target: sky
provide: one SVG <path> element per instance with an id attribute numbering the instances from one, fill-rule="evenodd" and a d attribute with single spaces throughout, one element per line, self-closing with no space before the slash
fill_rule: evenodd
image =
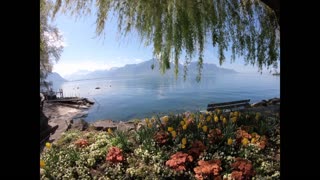
<path id="1" fill-rule="evenodd" d="M 111 15 L 107 22 L 103 37 L 96 37 L 95 30 L 95 14 L 77 19 L 68 15 L 65 15 L 58 13 L 55 19 L 51 23 L 55 25 L 59 30 L 63 37 L 61 44 L 64 46 L 59 62 L 54 64 L 53 71 L 58 73 L 63 77 L 81 70 L 85 70 L 89 71 L 109 69 L 113 67 L 121 67 L 127 64 L 134 64 L 149 60 L 153 57 L 153 51 L 152 46 L 146 47 L 136 34 L 130 34 L 124 38 L 117 31 L 117 23 L 116 18 Z M 258 73 L 258 68 L 251 65 L 245 66 L 242 59 L 236 59 L 236 61 L 231 64 L 229 59 L 230 55 L 226 54 L 226 61 L 220 67 L 234 69 L 239 72 L 243 72 Z M 217 49 L 213 49 L 209 43 L 205 48 L 204 57 L 204 63 L 213 63 L 219 66 L 219 62 L 217 56 Z M 197 60 L 196 56 L 193 61 Z M 181 59 L 183 63 L 185 61 Z"/>

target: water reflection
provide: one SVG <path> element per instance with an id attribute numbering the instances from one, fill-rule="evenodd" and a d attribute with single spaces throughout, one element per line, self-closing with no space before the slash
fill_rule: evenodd
<path id="1" fill-rule="evenodd" d="M 202 77 L 201 83 L 197 83 L 194 79 L 189 79 L 185 82 L 182 77 L 175 80 L 174 76 L 169 78 L 135 77 L 107 78 L 101 79 L 67 82 L 61 85 L 65 95 L 74 95 L 91 98 L 98 102 L 91 110 L 86 120 L 90 121 L 94 121 L 99 119 L 128 120 L 132 118 L 141 118 L 151 116 L 158 111 L 163 113 L 174 112 L 192 111 L 205 109 L 208 103 L 215 102 L 232 101 L 242 99 L 251 99 L 252 103 L 264 99 L 276 97 L 280 97 L 280 78 L 272 75 L 246 74 L 222 75 L 209 77 Z M 101 89 L 94 89 L 99 86 Z"/>

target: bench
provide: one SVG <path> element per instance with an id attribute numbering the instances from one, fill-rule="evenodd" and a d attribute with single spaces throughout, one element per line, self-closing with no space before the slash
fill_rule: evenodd
<path id="1" fill-rule="evenodd" d="M 250 103 L 250 99 L 246 99 L 246 100 L 233 101 L 229 102 L 217 103 L 208 104 L 207 109 L 207 111 L 214 111 L 216 109 L 220 109 L 225 111 L 226 110 L 231 110 L 231 111 L 239 109 L 242 107 L 248 107 L 250 106 L 249 101 Z"/>

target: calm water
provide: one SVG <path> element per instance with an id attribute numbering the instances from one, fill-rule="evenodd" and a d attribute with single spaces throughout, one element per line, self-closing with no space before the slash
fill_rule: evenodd
<path id="1" fill-rule="evenodd" d="M 218 75 L 214 77 L 202 77 L 202 81 L 198 83 L 193 80 L 186 80 L 188 81 L 170 79 L 166 78 L 154 79 L 146 77 L 132 78 L 128 77 L 100 79 L 77 81 L 63 83 L 60 87 L 64 90 L 64 96 L 71 96 L 86 97 L 96 102 L 94 106 L 90 109 L 86 120 L 90 122 L 103 119 L 111 119 L 115 121 L 121 120 L 124 121 L 136 118 L 150 117 L 159 113 L 173 113 L 189 111 L 205 110 L 208 103 L 230 101 L 245 99 L 251 99 L 251 103 L 275 97 L 280 97 L 280 77 L 267 74 L 246 74 L 241 73 L 237 74 Z M 101 89 L 94 89 L 99 86 Z"/>

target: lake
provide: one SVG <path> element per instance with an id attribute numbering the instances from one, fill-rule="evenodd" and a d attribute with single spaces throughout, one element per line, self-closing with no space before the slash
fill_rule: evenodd
<path id="1" fill-rule="evenodd" d="M 64 96 L 72 96 L 85 97 L 95 101 L 95 105 L 91 107 L 85 120 L 89 122 L 105 119 L 110 119 L 116 121 L 126 121 L 132 119 L 150 117 L 154 115 L 160 114 L 176 113 L 188 111 L 193 112 L 206 109 L 208 103 L 231 101 L 246 99 L 251 99 L 250 103 L 258 102 L 264 99 L 268 99 L 276 97 L 280 97 L 280 77 L 269 74 L 251 73 L 238 73 L 234 74 L 221 74 L 209 77 L 202 77 L 201 82 L 197 82 L 193 79 L 186 80 L 180 79 L 176 80 L 173 78 L 159 78 L 155 79 L 150 77 L 111 77 L 98 79 L 75 81 L 66 82 L 55 88 L 62 88 L 64 92 Z M 97 86 L 101 89 L 96 89 Z"/>

